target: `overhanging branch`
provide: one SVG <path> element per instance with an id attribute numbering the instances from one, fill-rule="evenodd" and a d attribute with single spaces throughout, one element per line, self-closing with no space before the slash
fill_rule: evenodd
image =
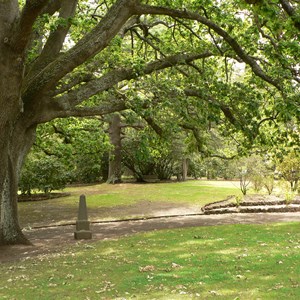
<path id="1" fill-rule="evenodd" d="M 186 96 L 190 96 L 199 98 L 204 100 L 205 101 L 212 103 L 218 106 L 221 110 L 226 118 L 232 125 L 236 126 L 237 124 L 241 125 L 236 118 L 233 113 L 229 106 L 219 102 L 211 97 L 206 99 L 204 99 L 200 91 L 199 91 L 195 89 L 185 89 L 184 92 Z"/>
<path id="2" fill-rule="evenodd" d="M 116 112 L 128 109 L 127 108 L 124 101 L 121 99 L 116 99 L 114 98 L 109 101 L 98 106 L 90 107 L 80 107 L 72 108 L 64 110 L 51 110 L 53 111 L 47 113 L 41 120 L 39 121 L 44 123 L 49 121 L 55 118 L 76 117 L 85 117 L 100 116 L 109 114 L 115 112 Z"/>
<path id="3" fill-rule="evenodd" d="M 111 71 L 99 78 L 91 81 L 80 87 L 71 91 L 67 94 L 57 98 L 56 102 L 60 105 L 67 107 L 73 107 L 79 104 L 85 100 L 98 93 L 102 92 L 111 88 L 118 83 L 124 80 L 129 80 L 134 79 L 141 76 L 149 74 L 153 72 L 178 65 L 186 64 L 195 60 L 212 56 L 213 54 L 210 52 L 206 52 L 198 54 L 196 53 L 188 54 L 179 54 L 167 57 L 165 59 L 159 60 L 154 61 L 147 64 L 138 72 L 134 68 L 130 68 L 116 69 Z"/>
<path id="4" fill-rule="evenodd" d="M 185 10 L 179 10 L 163 7 L 158 7 L 147 5 L 139 4 L 136 8 L 137 13 L 142 14 L 162 15 L 166 15 L 170 16 L 174 18 L 180 18 L 193 20 L 197 21 L 211 29 L 223 38 L 231 47 L 235 52 L 245 63 L 249 65 L 254 73 L 265 81 L 276 87 L 278 90 L 282 90 L 282 88 L 278 81 L 272 78 L 265 73 L 257 63 L 255 59 L 248 55 L 235 39 L 231 36 L 223 29 L 211 20 L 203 16 L 198 13 Z"/>

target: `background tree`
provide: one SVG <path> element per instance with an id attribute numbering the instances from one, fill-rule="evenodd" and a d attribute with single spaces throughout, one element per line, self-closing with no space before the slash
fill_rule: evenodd
<path id="1" fill-rule="evenodd" d="M 278 170 L 283 178 L 290 183 L 290 187 L 292 192 L 293 192 L 297 191 L 299 179 L 300 179 L 300 159 L 299 157 L 296 153 L 292 152 L 285 156 L 281 163 L 279 163 L 278 168 Z"/>
<path id="2" fill-rule="evenodd" d="M 121 138 L 122 140 L 121 131 L 122 128 L 121 123 L 121 119 L 120 114 L 116 113 L 111 116 L 111 117 L 109 121 L 109 126 L 108 131 L 112 148 L 110 152 L 109 159 L 109 169 L 107 182 L 110 183 L 119 183 L 121 182 L 122 170 L 122 145 Z"/>

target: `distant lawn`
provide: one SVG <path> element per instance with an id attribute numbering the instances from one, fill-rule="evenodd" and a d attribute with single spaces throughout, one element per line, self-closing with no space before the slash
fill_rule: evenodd
<path id="1" fill-rule="evenodd" d="M 229 195 L 241 193 L 237 183 L 218 181 L 200 181 L 192 180 L 194 181 L 164 183 L 142 184 L 127 183 L 112 185 L 106 184 L 68 188 L 65 190 L 78 196 L 83 193 L 88 195 L 89 207 L 128 205 L 142 200 L 179 202 L 193 204 L 202 206 L 207 203 L 214 201 L 221 200 L 225 198 Z M 68 202 L 70 199 L 64 199 Z"/>
<path id="2" fill-rule="evenodd" d="M 192 228 L 176 230 L 164 230 L 122 238 L 118 240 L 104 241 L 91 244 L 80 244 L 62 253 L 12 264 L 6 263 L 0 266 L 0 299 L 114 299 L 264 299 L 300 299 L 300 238 L 299 223 L 252 225 L 233 225 Z"/>
<path id="3" fill-rule="evenodd" d="M 209 181 L 195 180 L 194 181 L 146 184 L 138 184 L 128 183 L 112 185 L 104 184 L 74 187 L 70 187 L 64 190 L 72 194 L 70 196 L 61 198 L 42 201 L 26 202 L 19 202 L 19 209 L 20 221 L 23 226 L 31 226 L 32 224 L 47 223 L 57 223 L 66 220 L 70 221 L 76 219 L 79 199 L 80 194 L 85 194 L 87 198 L 88 211 L 96 215 L 100 209 L 118 206 L 132 205 L 138 202 L 147 200 L 153 202 L 157 201 L 162 202 L 182 203 L 190 205 L 195 205 L 200 207 L 210 202 L 226 199 L 229 195 L 240 194 L 238 183 L 227 182 L 223 181 Z"/>

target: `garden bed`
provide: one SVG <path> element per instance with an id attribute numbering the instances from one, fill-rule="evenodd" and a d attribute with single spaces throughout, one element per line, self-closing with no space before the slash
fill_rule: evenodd
<path id="1" fill-rule="evenodd" d="M 65 197 L 70 195 L 70 193 L 65 193 L 61 192 L 61 193 L 56 192 L 54 193 L 39 193 L 28 195 L 26 194 L 25 196 L 24 194 L 18 195 L 18 202 L 39 201 L 47 200 L 55 198 Z"/>
<path id="2" fill-rule="evenodd" d="M 283 197 L 271 195 L 249 195 L 244 198 L 242 202 L 236 203 L 234 195 L 225 200 L 216 202 L 210 203 L 202 207 L 203 214 L 214 214 L 237 213 L 249 213 L 272 212 L 296 212 L 300 211 L 300 196 L 295 196 L 294 200 L 288 201 L 283 199 Z"/>

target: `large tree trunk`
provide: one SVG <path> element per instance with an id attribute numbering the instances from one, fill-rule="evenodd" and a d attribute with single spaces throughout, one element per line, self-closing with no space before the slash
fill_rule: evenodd
<path id="1" fill-rule="evenodd" d="M 109 133 L 110 141 L 113 147 L 114 148 L 110 151 L 109 160 L 109 171 L 107 183 L 120 183 L 121 181 L 122 169 L 122 155 L 121 132 L 121 120 L 120 115 L 116 113 L 112 117 L 111 121 L 109 123 Z"/>
<path id="2" fill-rule="evenodd" d="M 18 220 L 17 201 L 18 179 L 21 166 L 24 158 L 32 144 L 35 128 L 25 130 L 31 126 L 24 120 L 23 104 L 21 96 L 24 68 L 23 59 L 22 55 L 10 47 L 8 43 L 0 43 L 0 71 L 1 75 L 0 86 L 0 244 L 11 244 L 28 243 L 20 228 Z M 4 9 L 8 15 L 12 15 L 6 19 L 7 23 L 0 23 L 0 41 L 9 40 L 6 36 L 5 26 L 18 14 L 17 9 L 7 8 L 4 4 Z M 29 116 L 28 120 L 32 121 L 32 116 Z M 2 22 L 4 18 L 0 18 Z"/>
<path id="3" fill-rule="evenodd" d="M 17 199 L 18 183 L 21 168 L 23 161 L 31 146 L 35 136 L 35 128 L 33 127 L 27 131 L 19 121 L 15 126 L 9 137 L 0 133 L 0 139 L 4 138 L 8 143 L 0 149 L 1 164 L 0 183 L 0 245 L 15 244 L 28 244 L 29 242 L 23 234 L 19 224 L 18 217 Z"/>

